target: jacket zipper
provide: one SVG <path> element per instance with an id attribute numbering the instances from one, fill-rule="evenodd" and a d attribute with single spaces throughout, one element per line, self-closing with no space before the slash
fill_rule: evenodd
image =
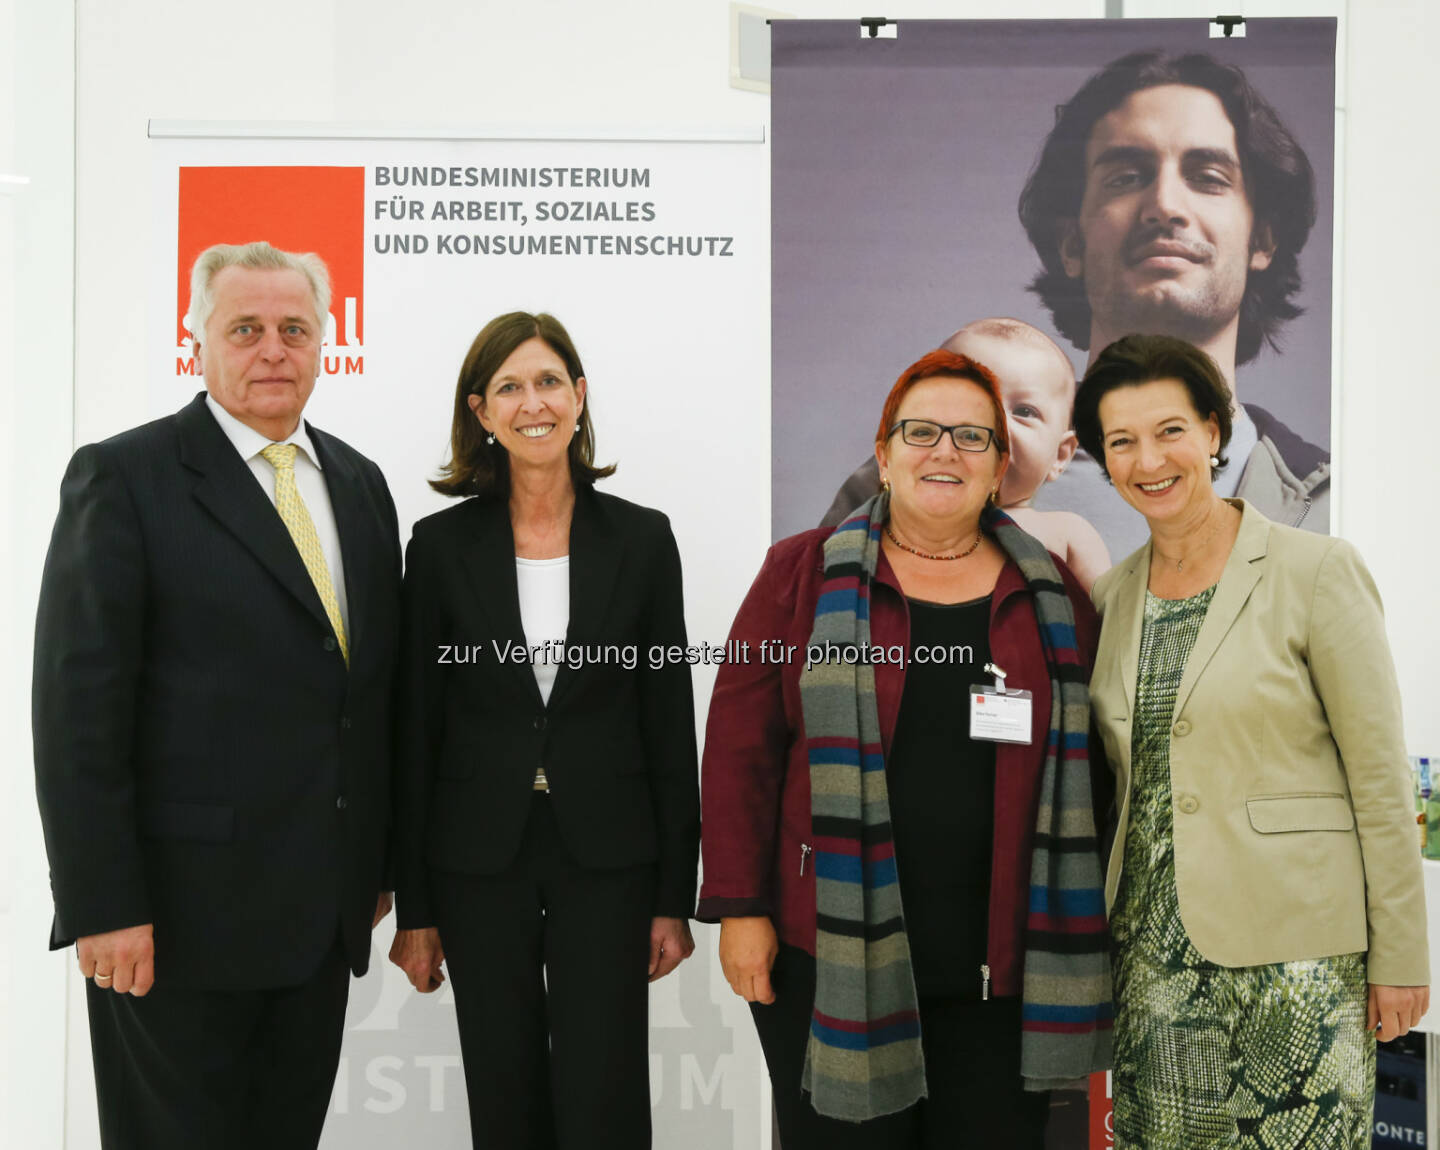
<path id="1" fill-rule="evenodd" d="M 1292 525 L 1297 528 L 1301 525 L 1311 509 L 1312 499 L 1307 495 L 1304 499 L 1304 506 L 1301 511 L 1299 516 Z"/>
<path id="2" fill-rule="evenodd" d="M 800 846 L 801 855 L 799 872 L 800 878 L 805 876 L 808 858 L 813 849 L 809 844 L 803 843 Z"/>
<path id="3" fill-rule="evenodd" d="M 981 964 L 980 969 L 982 981 L 982 1001 L 988 1001 L 990 994 L 991 970 L 989 964 Z"/>

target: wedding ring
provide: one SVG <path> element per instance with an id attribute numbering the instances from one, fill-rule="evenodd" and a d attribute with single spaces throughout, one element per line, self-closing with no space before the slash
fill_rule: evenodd
<path id="1" fill-rule="evenodd" d="M 92 977 L 97 984 L 109 982 L 113 980 L 113 975 L 104 975 L 97 973 Z"/>

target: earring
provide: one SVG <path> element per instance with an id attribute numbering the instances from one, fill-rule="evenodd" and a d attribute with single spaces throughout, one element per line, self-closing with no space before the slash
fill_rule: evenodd
<path id="1" fill-rule="evenodd" d="M 881 491 L 889 493 L 891 485 L 887 475 L 882 475 L 880 481 Z"/>
<path id="2" fill-rule="evenodd" d="M 997 502 L 998 486 L 997 488 L 993 488 L 989 494 L 987 501 L 991 506 L 996 506 Z"/>
<path id="3" fill-rule="evenodd" d="M 493 432 L 488 434 L 485 441 L 487 445 L 493 445 L 496 441 Z"/>
<path id="4" fill-rule="evenodd" d="M 1209 458 L 1210 467 L 1214 468 L 1219 466 L 1219 459 L 1217 455 L 1211 455 Z"/>

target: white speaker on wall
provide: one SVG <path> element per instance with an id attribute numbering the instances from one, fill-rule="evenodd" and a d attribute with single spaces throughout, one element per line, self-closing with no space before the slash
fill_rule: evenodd
<path id="1" fill-rule="evenodd" d="M 793 14 L 736 3 L 730 3 L 730 85 L 735 88 L 768 94 L 770 90 L 770 20 L 792 18 Z"/>

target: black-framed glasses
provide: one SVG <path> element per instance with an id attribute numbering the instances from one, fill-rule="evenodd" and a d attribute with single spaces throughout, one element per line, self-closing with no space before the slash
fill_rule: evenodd
<path id="1" fill-rule="evenodd" d="M 889 436 L 899 430 L 906 445 L 921 447 L 934 447 L 945 433 L 949 433 L 956 449 L 963 452 L 979 453 L 986 451 L 994 440 L 994 430 L 987 427 L 963 424 L 946 426 L 929 420 L 917 419 L 901 419 L 890 429 Z"/>

